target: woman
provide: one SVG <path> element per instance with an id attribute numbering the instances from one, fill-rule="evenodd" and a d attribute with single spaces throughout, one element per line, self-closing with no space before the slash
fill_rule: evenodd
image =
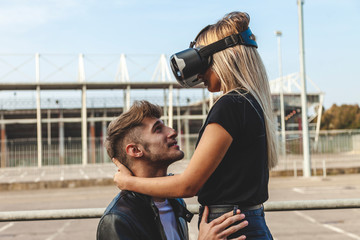
<path id="1" fill-rule="evenodd" d="M 188 166 L 183 173 L 169 177 L 147 179 L 134 177 L 124 166 L 118 164 L 119 170 L 114 179 L 119 188 L 138 192 L 156 197 L 192 197 L 196 194 L 201 205 L 199 220 L 205 205 L 209 207 L 210 212 L 208 221 L 210 221 L 230 210 L 239 208 L 245 215 L 249 225 L 231 236 L 235 237 L 245 234 L 248 239 L 273 239 L 265 221 L 262 203 L 268 199 L 268 188 L 269 170 L 276 165 L 277 159 L 276 137 L 272 111 L 269 84 L 264 66 L 255 46 L 239 43 L 212 54 L 210 65 L 205 71 L 197 76 L 204 84 L 210 92 L 223 92 L 210 111 L 199 135 L 197 146 Z M 209 45 L 231 35 L 241 33 L 248 30 L 249 20 L 248 14 L 240 12 L 233 12 L 226 15 L 216 23 L 203 29 L 195 39 L 195 46 L 200 47 Z M 255 37 L 251 34 L 250 38 L 255 42 Z"/>

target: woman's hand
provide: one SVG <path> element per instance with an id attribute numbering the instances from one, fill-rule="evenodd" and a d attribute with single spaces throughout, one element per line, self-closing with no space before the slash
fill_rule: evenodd
<path id="1" fill-rule="evenodd" d="M 114 177 L 114 181 L 118 188 L 122 190 L 127 190 L 126 188 L 126 184 L 130 179 L 132 175 L 131 171 L 125 166 L 126 165 L 121 164 L 119 160 L 115 158 L 112 158 L 113 163 L 118 167 L 118 172 L 116 173 Z"/>
<path id="2" fill-rule="evenodd" d="M 240 214 L 240 210 L 237 210 L 236 215 L 233 215 L 233 211 L 227 213 L 217 218 L 209 223 L 207 223 L 208 213 L 209 215 L 209 210 L 207 206 L 205 207 L 202 218 L 200 223 L 199 230 L 198 240 L 211 240 L 224 239 L 226 240 L 228 236 L 234 233 L 247 226 L 249 224 L 246 220 L 239 223 L 233 226 L 229 227 L 231 225 L 244 219 L 246 215 Z M 238 240 L 243 240 L 247 237 L 243 235 L 234 239 Z"/>

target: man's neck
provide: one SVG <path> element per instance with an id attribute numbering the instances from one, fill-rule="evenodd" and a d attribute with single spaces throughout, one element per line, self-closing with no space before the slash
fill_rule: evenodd
<path id="1" fill-rule="evenodd" d="M 139 177 L 148 178 L 159 177 L 163 177 L 167 175 L 167 167 L 160 168 L 156 168 L 147 166 L 146 167 L 142 166 L 143 167 L 136 167 L 132 168 L 132 172 L 133 172 L 135 176 Z"/>
<path id="2" fill-rule="evenodd" d="M 163 177 L 167 175 L 167 167 L 155 167 L 143 164 L 139 165 L 133 165 L 131 169 L 134 175 L 138 177 L 148 178 L 159 177 Z M 153 197 L 153 200 L 157 202 L 161 202 L 165 201 L 165 198 L 161 198 Z"/>

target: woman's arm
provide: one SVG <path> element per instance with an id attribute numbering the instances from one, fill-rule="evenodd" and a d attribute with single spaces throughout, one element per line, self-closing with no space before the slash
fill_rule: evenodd
<path id="1" fill-rule="evenodd" d="M 114 180 L 118 187 L 123 190 L 129 190 L 156 197 L 172 198 L 179 197 L 191 197 L 195 195 L 215 170 L 225 155 L 232 141 L 231 135 L 220 125 L 216 123 L 212 123 L 206 126 L 205 130 L 188 166 L 183 173 L 169 177 L 143 178 L 132 176 L 127 168 L 116 161 L 113 162 L 119 167 L 118 173 L 115 174 Z"/>

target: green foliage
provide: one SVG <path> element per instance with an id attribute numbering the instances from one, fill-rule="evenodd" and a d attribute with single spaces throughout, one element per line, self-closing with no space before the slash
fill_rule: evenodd
<path id="1" fill-rule="evenodd" d="M 345 105 L 338 106 L 334 103 L 331 108 L 325 111 L 322 117 L 321 122 L 321 129 L 325 130 L 338 129 L 360 129 L 360 109 L 359 105 L 355 104 L 356 105 L 349 105 L 343 104 Z"/>

